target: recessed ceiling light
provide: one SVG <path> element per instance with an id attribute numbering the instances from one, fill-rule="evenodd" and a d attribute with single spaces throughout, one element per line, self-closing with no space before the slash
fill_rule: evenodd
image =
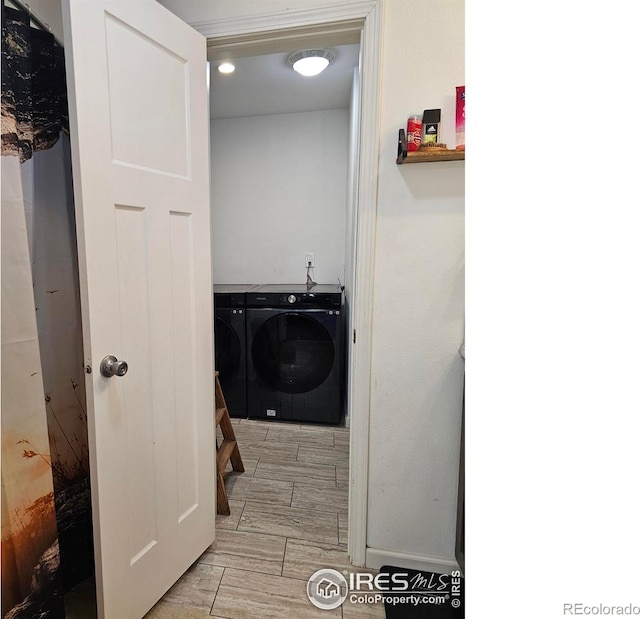
<path id="1" fill-rule="evenodd" d="M 235 66 L 230 62 L 223 62 L 217 67 L 219 72 L 225 74 L 229 74 L 234 72 L 235 70 Z"/>
<path id="2" fill-rule="evenodd" d="M 335 55 L 327 49 L 313 49 L 309 50 L 302 50 L 291 54 L 288 58 L 289 63 L 295 71 L 304 76 L 314 76 L 320 73 L 335 59 Z"/>

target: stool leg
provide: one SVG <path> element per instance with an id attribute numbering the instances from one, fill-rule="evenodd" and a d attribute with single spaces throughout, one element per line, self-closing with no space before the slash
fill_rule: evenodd
<path id="1" fill-rule="evenodd" d="M 223 515 L 230 515 L 230 507 L 229 505 L 223 478 L 223 472 L 219 471 L 217 473 L 217 513 Z"/>
<path id="2" fill-rule="evenodd" d="M 215 416 L 216 428 L 220 426 L 223 441 L 219 445 L 217 435 L 216 438 L 217 492 L 217 514 L 230 515 L 230 509 L 224 481 L 224 475 L 227 464 L 230 460 L 234 471 L 244 472 L 244 467 L 226 403 L 219 380 L 219 373 L 215 371 L 215 403 L 216 411 Z"/>

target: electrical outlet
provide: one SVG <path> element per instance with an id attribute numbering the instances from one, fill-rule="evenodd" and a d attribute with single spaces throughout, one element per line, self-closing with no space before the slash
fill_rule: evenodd
<path id="1" fill-rule="evenodd" d="M 305 256 L 305 267 L 315 267 L 315 255 L 312 253 L 306 253 Z"/>

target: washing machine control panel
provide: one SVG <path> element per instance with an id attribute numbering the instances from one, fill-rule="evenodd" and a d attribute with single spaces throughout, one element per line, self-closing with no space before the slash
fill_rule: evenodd
<path id="1" fill-rule="evenodd" d="M 294 309 L 339 309 L 342 304 L 342 291 L 338 285 L 317 285 L 310 289 L 305 285 L 264 285 L 255 290 L 246 293 L 246 307 L 260 307 L 264 308 L 283 307 Z"/>
<path id="2" fill-rule="evenodd" d="M 274 305 L 282 307 L 286 306 L 305 309 L 319 309 L 339 306 L 341 301 L 339 296 L 333 299 L 331 295 L 318 295 L 303 293 L 298 294 L 287 294 L 281 295 L 276 298 L 272 299 Z"/>

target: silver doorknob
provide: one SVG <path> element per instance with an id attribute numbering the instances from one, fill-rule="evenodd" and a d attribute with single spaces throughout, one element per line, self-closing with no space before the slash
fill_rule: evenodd
<path id="1" fill-rule="evenodd" d="M 100 370 L 101 374 L 105 377 L 120 376 L 124 376 L 128 370 L 128 366 L 127 362 L 119 360 L 114 355 L 108 355 L 101 361 Z"/>

